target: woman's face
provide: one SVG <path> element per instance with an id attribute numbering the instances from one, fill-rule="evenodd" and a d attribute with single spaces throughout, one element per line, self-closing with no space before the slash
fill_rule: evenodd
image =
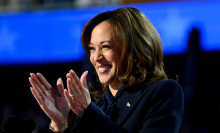
<path id="1" fill-rule="evenodd" d="M 93 65 L 94 66 L 99 78 L 100 82 L 107 85 L 109 85 L 112 87 L 120 85 L 116 79 L 117 75 L 118 76 L 120 61 L 121 50 L 120 49 L 115 43 L 112 36 L 113 32 L 110 23 L 103 21 L 94 28 L 91 34 L 91 38 L 89 46 L 90 52 L 90 60 Z"/>

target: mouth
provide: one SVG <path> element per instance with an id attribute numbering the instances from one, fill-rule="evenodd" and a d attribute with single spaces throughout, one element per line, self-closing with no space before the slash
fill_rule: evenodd
<path id="1" fill-rule="evenodd" d="M 104 73 L 108 71 L 113 67 L 111 66 L 105 66 L 101 67 L 98 67 L 99 71 L 99 73 Z"/>

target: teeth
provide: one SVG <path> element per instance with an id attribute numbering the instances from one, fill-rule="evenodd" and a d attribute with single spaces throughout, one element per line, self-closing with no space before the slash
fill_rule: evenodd
<path id="1" fill-rule="evenodd" d="M 111 66 L 107 66 L 105 67 L 99 67 L 99 71 L 103 72 L 107 69 L 111 68 Z"/>

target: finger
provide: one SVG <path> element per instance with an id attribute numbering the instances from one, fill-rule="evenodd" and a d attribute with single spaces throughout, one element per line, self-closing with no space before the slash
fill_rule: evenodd
<path id="1" fill-rule="evenodd" d="M 36 83 L 35 80 L 34 80 L 30 77 L 29 76 L 29 80 L 32 86 L 36 91 L 38 94 L 38 95 L 42 96 L 44 94 L 42 90 L 40 88 Z"/>
<path id="2" fill-rule="evenodd" d="M 82 87 L 82 85 L 78 77 L 74 71 L 72 70 L 70 70 L 69 74 L 70 74 L 72 78 L 75 82 L 78 87 Z"/>
<path id="3" fill-rule="evenodd" d="M 30 88 L 32 93 L 39 105 L 42 105 L 43 103 L 43 99 L 39 96 L 37 91 L 31 87 Z"/>
<path id="4" fill-rule="evenodd" d="M 80 93 L 80 96 L 83 97 L 84 97 L 84 93 L 83 95 L 84 91 L 82 91 L 83 89 L 82 83 L 80 81 L 78 77 L 73 70 L 70 70 L 69 75 L 70 73 L 71 79 L 74 79 L 70 81 L 72 81 L 72 84 L 74 88 L 77 92 L 78 93 Z"/>
<path id="5" fill-rule="evenodd" d="M 79 86 L 76 84 L 75 80 L 78 80 L 76 79 L 74 80 L 74 78 L 77 78 L 77 77 L 72 77 L 70 73 L 67 74 L 67 80 L 70 86 L 69 86 L 71 90 L 73 91 L 73 93 L 77 93 L 79 95 L 83 94 L 79 91 Z M 72 92 L 71 92 L 72 93 Z"/>
<path id="6" fill-rule="evenodd" d="M 88 90 L 86 78 L 88 74 L 88 71 L 86 71 L 81 75 L 80 80 L 80 81 L 84 87 L 80 88 L 83 89 L 81 91 L 83 92 L 83 96 L 84 98 L 88 97 L 89 93 L 88 95 L 89 91 Z M 87 101 L 86 100 L 85 105 L 88 105 Z"/>
<path id="7" fill-rule="evenodd" d="M 74 91 L 75 92 L 79 95 L 82 95 L 82 92 L 80 91 L 80 87 L 83 85 L 79 84 L 81 85 L 77 85 L 76 81 L 70 76 L 72 78 L 67 78 L 70 79 L 71 84 Z"/>
<path id="8" fill-rule="evenodd" d="M 46 89 L 39 79 L 34 73 L 30 73 L 31 78 L 32 78 L 39 87 L 41 89 L 42 89 L 43 92 L 47 91 L 46 90 Z"/>
<path id="9" fill-rule="evenodd" d="M 75 81 L 70 78 L 67 79 L 68 85 L 68 90 L 71 95 L 74 95 L 74 97 L 71 97 L 77 99 L 77 101 L 84 102 L 84 99 L 81 92 L 80 93 L 80 88 L 79 90 L 78 86 L 76 86 L 75 82 L 73 82 Z"/>
<path id="10" fill-rule="evenodd" d="M 80 81 L 77 76 L 73 70 L 70 70 L 71 77 L 73 78 L 77 85 L 79 90 L 79 92 L 81 92 L 80 98 L 82 98 L 82 100 L 80 100 L 84 103 L 83 105 L 87 107 L 89 105 L 90 101 L 90 96 L 89 91 L 87 85 L 86 78 L 88 74 L 88 71 L 85 71 L 82 75 L 80 79 Z"/>
<path id="11" fill-rule="evenodd" d="M 71 104 L 75 101 L 74 100 L 73 101 L 74 97 L 72 97 L 68 94 L 71 94 L 66 90 L 64 90 L 64 95 L 66 98 L 69 104 Z"/>
<path id="12" fill-rule="evenodd" d="M 81 117 L 84 111 L 84 109 L 83 111 L 80 107 L 79 109 L 79 105 L 78 107 L 77 104 L 74 99 L 73 100 L 71 96 L 69 96 L 69 92 L 66 90 L 64 90 L 64 94 L 68 102 L 69 106 L 73 112 L 77 115 Z"/>
<path id="13" fill-rule="evenodd" d="M 72 97 L 72 98 L 78 106 L 85 109 L 87 104 L 86 105 L 85 97 L 83 97 L 83 95 L 80 91 L 80 89 L 76 85 L 74 81 L 75 80 L 72 80 L 68 75 L 67 83 L 68 81 L 68 90 L 71 95 L 72 95 L 75 93 L 74 97 L 73 95 Z"/>
<path id="14" fill-rule="evenodd" d="M 74 109 L 75 111 L 74 106 L 75 108 L 74 103 L 75 105 L 74 97 L 71 97 L 69 94 L 71 93 L 66 90 L 64 90 L 64 94 L 66 98 L 71 109 L 75 112 Z"/>
<path id="15" fill-rule="evenodd" d="M 57 86 L 59 93 L 61 97 L 64 97 L 64 87 L 63 82 L 61 78 L 60 77 L 57 81 Z"/>
<path id="16" fill-rule="evenodd" d="M 77 85 L 75 81 L 72 76 L 71 77 L 69 74 L 68 79 L 71 79 L 69 81 L 74 91 L 72 92 L 74 92 L 78 95 L 75 96 L 79 99 L 82 99 L 79 101 L 83 101 L 85 104 L 84 100 L 85 102 L 84 97 L 85 99 L 83 92 L 82 90 L 81 92 L 81 88 L 83 88 L 81 82 L 80 85 Z"/>
<path id="17" fill-rule="evenodd" d="M 69 77 L 67 80 L 67 86 L 69 94 L 73 95 L 75 92 L 72 86 L 71 79 Z"/>
<path id="18" fill-rule="evenodd" d="M 88 71 L 86 71 L 81 75 L 80 80 L 80 81 L 84 87 L 85 88 L 87 88 L 87 83 L 86 78 L 88 74 Z"/>
<path id="19" fill-rule="evenodd" d="M 37 73 L 37 77 L 39 78 L 41 82 L 46 88 L 46 90 L 51 90 L 52 88 L 52 87 L 49 83 L 41 73 Z"/>

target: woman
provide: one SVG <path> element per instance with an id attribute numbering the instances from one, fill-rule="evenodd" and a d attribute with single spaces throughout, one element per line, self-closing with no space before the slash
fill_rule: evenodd
<path id="1" fill-rule="evenodd" d="M 183 111 L 183 92 L 181 87 L 176 81 L 168 79 L 163 68 L 163 55 L 160 37 L 154 27 L 144 15 L 137 9 L 127 7 L 101 13 L 96 16 L 85 25 L 82 32 L 81 39 L 84 50 L 90 55 L 90 60 L 94 67 L 99 80 L 92 84 L 93 91 L 91 93 L 92 97 L 97 101 L 91 101 L 90 93 L 88 89 L 86 81 L 87 71 L 83 73 L 80 80 L 72 70 L 66 75 L 68 92 L 63 86 L 62 80 L 58 78 L 57 85 L 59 93 L 57 93 L 40 73 L 35 74 L 31 73 L 30 82 L 32 86 L 31 91 L 42 109 L 51 120 L 50 129 L 55 132 L 66 132 L 111 133 L 123 132 L 136 133 L 156 133 L 161 132 L 166 133 L 178 133 L 182 121 Z M 73 129 L 68 128 L 68 114 L 70 109 L 77 115 Z"/>

